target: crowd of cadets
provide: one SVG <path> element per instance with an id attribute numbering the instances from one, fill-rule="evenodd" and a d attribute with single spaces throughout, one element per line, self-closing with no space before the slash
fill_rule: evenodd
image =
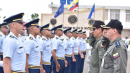
<path id="1" fill-rule="evenodd" d="M 20 14 L 13 15 L 3 21 L 5 23 L 0 24 L 0 31 L 1 29 L 0 36 L 0 60 L 3 61 L 3 67 L 0 67 L 0 73 L 83 73 L 84 62 L 86 53 L 87 46 L 86 41 L 86 32 L 81 30 L 78 31 L 77 29 L 71 30 L 71 28 L 70 28 L 63 30 L 62 29 L 63 25 L 60 25 L 55 27 L 51 29 L 49 29 L 49 25 L 51 24 L 48 24 L 41 26 L 38 25 L 40 19 L 35 19 L 29 22 L 24 25 L 23 23 L 24 23 L 23 19 L 24 13 L 18 13 Z M 28 29 L 27 30 L 29 35 L 27 39 L 25 40 L 23 37 L 23 35 L 26 29 Z M 63 41 L 60 37 L 63 35 L 63 34 L 63 32 L 66 36 Z M 11 31 L 8 33 L 9 29 Z M 25 30 L 24 28 L 25 26 L 26 28 Z"/>

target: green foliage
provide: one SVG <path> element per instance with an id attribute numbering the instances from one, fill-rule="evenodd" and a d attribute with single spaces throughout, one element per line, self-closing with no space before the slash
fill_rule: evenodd
<path id="1" fill-rule="evenodd" d="M 39 14 L 37 13 L 35 13 L 31 15 L 32 20 L 33 20 L 39 17 Z"/>
<path id="2" fill-rule="evenodd" d="M 7 17 L 5 16 L 2 18 L 5 19 Z"/>

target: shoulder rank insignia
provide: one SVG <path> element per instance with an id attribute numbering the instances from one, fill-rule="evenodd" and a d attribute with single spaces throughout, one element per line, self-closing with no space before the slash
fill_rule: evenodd
<path id="1" fill-rule="evenodd" d="M 121 46 L 119 41 L 117 42 L 115 42 L 116 47 L 119 46 Z"/>
<path id="2" fill-rule="evenodd" d="M 0 38 L 2 36 L 0 33 Z"/>
<path id="3" fill-rule="evenodd" d="M 66 40 L 68 40 L 67 38 Z"/>
<path id="4" fill-rule="evenodd" d="M 58 37 L 55 38 L 58 39 Z"/>
<path id="5" fill-rule="evenodd" d="M 15 36 L 11 35 L 9 36 L 12 38 Z"/>
<path id="6" fill-rule="evenodd" d="M 113 55 L 114 60 L 115 58 L 119 57 L 119 53 L 118 52 L 114 54 Z"/>
<path id="7" fill-rule="evenodd" d="M 103 48 L 104 47 L 101 43 L 101 48 Z"/>
<path id="8" fill-rule="evenodd" d="M 44 38 L 41 40 L 46 40 Z"/>
<path id="9" fill-rule="evenodd" d="M 28 38 L 32 40 L 33 38 L 32 37 Z"/>

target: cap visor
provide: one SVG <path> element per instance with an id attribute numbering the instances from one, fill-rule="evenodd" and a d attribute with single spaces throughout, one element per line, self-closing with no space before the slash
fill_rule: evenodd
<path id="1" fill-rule="evenodd" d="M 25 21 L 21 20 L 20 21 L 16 21 L 16 22 L 20 22 L 25 23 Z"/>
<path id="2" fill-rule="evenodd" d="M 91 27 L 87 27 L 90 28 L 95 28 L 97 27 L 89 26 Z"/>
<path id="3" fill-rule="evenodd" d="M 101 28 L 108 29 L 112 27 L 110 27 L 103 27 Z"/>

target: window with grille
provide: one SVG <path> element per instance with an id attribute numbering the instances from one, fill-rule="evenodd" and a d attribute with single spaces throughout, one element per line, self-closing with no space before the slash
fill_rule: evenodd
<path id="1" fill-rule="evenodd" d="M 126 22 L 130 22 L 130 10 L 126 10 Z"/>
<path id="2" fill-rule="evenodd" d="M 120 20 L 120 10 L 116 9 L 110 9 L 110 19 L 116 19 Z"/>

